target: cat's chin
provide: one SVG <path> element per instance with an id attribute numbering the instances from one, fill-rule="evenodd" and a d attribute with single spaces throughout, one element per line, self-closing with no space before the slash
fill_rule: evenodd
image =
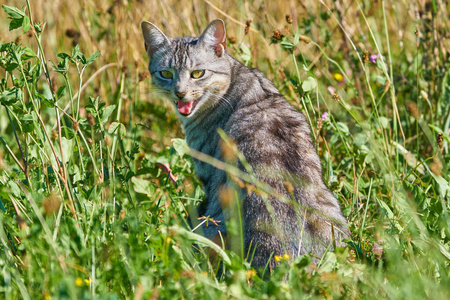
<path id="1" fill-rule="evenodd" d="M 177 101 L 176 105 L 178 110 L 181 115 L 185 117 L 189 117 L 195 109 L 200 99 L 198 99 L 191 101 L 187 102 L 179 100 Z"/>

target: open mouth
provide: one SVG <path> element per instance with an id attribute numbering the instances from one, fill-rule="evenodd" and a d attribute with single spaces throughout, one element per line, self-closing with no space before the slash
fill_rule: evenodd
<path id="1" fill-rule="evenodd" d="M 190 115 L 193 110 L 194 110 L 199 100 L 197 100 L 199 99 L 188 102 L 187 102 L 179 100 L 177 103 L 177 108 L 181 115 L 187 116 Z"/>

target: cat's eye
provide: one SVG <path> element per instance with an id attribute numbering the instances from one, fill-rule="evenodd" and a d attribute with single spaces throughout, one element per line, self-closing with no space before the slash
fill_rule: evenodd
<path id="1" fill-rule="evenodd" d="M 160 75 L 164 78 L 167 79 L 171 79 L 173 78 L 173 74 L 170 71 L 166 70 L 162 70 L 164 71 L 160 71 Z"/>
<path id="2" fill-rule="evenodd" d="M 194 70 L 193 72 L 192 70 L 191 77 L 195 79 L 201 78 L 205 73 L 205 70 Z"/>

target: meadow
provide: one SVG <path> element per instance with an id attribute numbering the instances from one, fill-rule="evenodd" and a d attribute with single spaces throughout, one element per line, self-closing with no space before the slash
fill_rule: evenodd
<path id="1" fill-rule="evenodd" d="M 228 299 L 332 299 L 450 299 L 450 70 L 449 2 L 441 0 L 393 1 L 346 0 L 336 1 L 327 0 L 221 1 L 216 0 L 166 1 L 149 0 L 79 1 L 7 0 L 0 14 L 0 299 Z M 352 233 L 345 246 L 328 252 L 317 260 L 307 254 L 298 258 L 278 257 L 279 267 L 263 280 L 250 266 L 243 252 L 222 249 L 200 235 L 197 225 L 201 222 L 214 222 L 205 216 L 196 216 L 195 209 L 204 195 L 193 166 L 192 155 L 183 137 L 183 130 L 170 103 L 152 93 L 140 23 L 145 19 L 157 25 L 170 37 L 198 36 L 209 22 L 217 18 L 224 19 L 227 29 L 227 51 L 247 66 L 259 69 L 271 80 L 290 103 L 307 116 L 322 164 L 325 184 L 333 191 L 339 201 Z M 216 277 L 217 266 L 208 261 L 210 251 L 217 251 L 227 271 L 221 278 Z M 239 236 L 239 225 L 230 228 Z M 224 166 L 234 176 L 242 175 Z"/>

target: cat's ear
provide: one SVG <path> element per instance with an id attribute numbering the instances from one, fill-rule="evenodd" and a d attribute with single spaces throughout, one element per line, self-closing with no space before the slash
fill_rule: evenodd
<path id="1" fill-rule="evenodd" d="M 199 43 L 207 47 L 213 48 L 213 49 L 218 57 L 221 57 L 225 51 L 226 45 L 226 33 L 224 21 L 220 19 L 216 19 L 210 23 L 199 38 Z"/>
<path id="2" fill-rule="evenodd" d="M 145 42 L 145 48 L 147 52 L 150 57 L 160 48 L 170 45 L 170 40 L 158 27 L 151 23 L 144 20 L 141 24 L 142 31 Z"/>

